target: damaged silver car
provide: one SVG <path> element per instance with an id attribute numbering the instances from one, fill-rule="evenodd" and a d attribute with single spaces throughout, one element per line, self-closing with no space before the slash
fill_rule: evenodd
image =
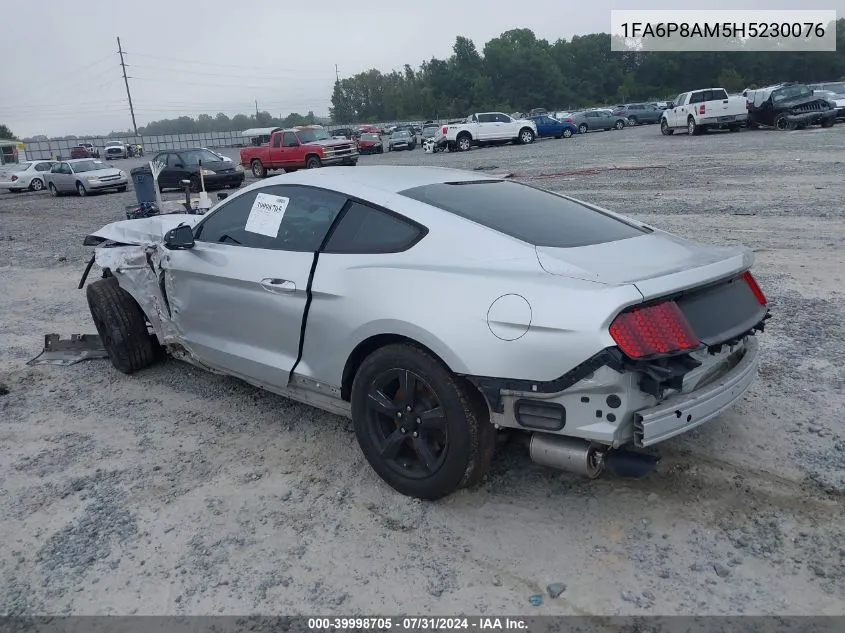
<path id="1" fill-rule="evenodd" d="M 104 277 L 87 285 L 87 298 L 96 328 L 116 369 L 130 374 L 155 362 L 163 349 L 174 357 L 351 419 L 362 451 L 375 471 L 397 491 L 433 500 L 480 481 L 491 466 L 497 430 L 524 431 L 533 461 L 593 477 L 604 471 L 638 475 L 651 470 L 657 458 L 640 450 L 700 426 L 740 399 L 755 378 L 759 357 L 756 337 L 769 315 L 766 298 L 750 272 L 753 254 L 746 248 L 702 245 L 566 196 L 489 175 L 438 168 L 377 166 L 294 172 L 258 182 L 217 204 L 206 216 L 168 215 L 112 223 L 85 238 L 96 249 L 80 287 L 95 261 Z"/>

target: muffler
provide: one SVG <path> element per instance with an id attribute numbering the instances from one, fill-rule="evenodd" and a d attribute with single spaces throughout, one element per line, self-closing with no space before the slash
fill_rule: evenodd
<path id="1" fill-rule="evenodd" d="M 604 469 L 603 453 L 599 447 L 584 440 L 539 433 L 533 433 L 530 440 L 529 451 L 531 460 L 538 464 L 578 474 L 592 479 L 601 475 Z"/>
<path id="2" fill-rule="evenodd" d="M 528 450 L 531 460 L 538 464 L 573 473 L 593 479 L 607 471 L 616 476 L 630 478 L 640 478 L 651 472 L 659 462 L 659 457 L 643 453 L 621 450 L 615 450 L 580 439 L 563 437 L 544 433 L 532 433 Z"/>

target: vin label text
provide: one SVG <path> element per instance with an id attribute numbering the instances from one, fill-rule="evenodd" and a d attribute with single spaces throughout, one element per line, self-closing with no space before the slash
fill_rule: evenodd
<path id="1" fill-rule="evenodd" d="M 619 52 L 647 51 L 836 51 L 836 10 L 613 10 L 611 14 L 611 50 Z"/>

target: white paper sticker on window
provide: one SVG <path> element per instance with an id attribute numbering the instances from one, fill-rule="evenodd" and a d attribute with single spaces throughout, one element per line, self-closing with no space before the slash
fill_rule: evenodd
<path id="1" fill-rule="evenodd" d="M 260 234 L 273 238 L 277 237 L 284 214 L 289 202 L 289 198 L 262 193 L 258 193 L 252 206 L 244 229 L 248 232 Z"/>

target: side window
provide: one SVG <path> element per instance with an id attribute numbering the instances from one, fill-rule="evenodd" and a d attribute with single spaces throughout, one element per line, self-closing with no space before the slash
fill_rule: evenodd
<path id="1" fill-rule="evenodd" d="M 282 134 L 275 134 L 272 138 L 272 147 L 277 148 L 281 147 L 281 143 L 283 136 Z"/>
<path id="2" fill-rule="evenodd" d="M 298 145 L 298 140 L 296 136 L 293 132 L 284 132 L 284 147 L 294 147 Z"/>
<path id="3" fill-rule="evenodd" d="M 274 185 L 251 191 L 238 196 L 225 203 L 200 223 L 195 230 L 195 239 L 204 242 L 213 242 L 253 248 L 302 252 L 316 252 L 335 218 L 346 202 L 346 197 L 338 193 L 304 186 L 284 185 Z M 259 192 L 288 199 L 276 236 L 246 230 L 247 222 Z"/>
<path id="4" fill-rule="evenodd" d="M 497 113 L 495 116 L 497 122 L 508 123 L 509 123 L 513 120 L 507 115 L 502 113 Z"/>
<path id="5" fill-rule="evenodd" d="M 403 251 L 409 248 L 425 235 L 425 229 L 409 221 L 372 207 L 353 201 L 330 237 L 324 252 L 329 253 L 391 253 Z"/>
<path id="6" fill-rule="evenodd" d="M 35 169 L 40 172 L 49 171 L 52 167 L 51 163 L 40 163 L 36 165 Z"/>
<path id="7" fill-rule="evenodd" d="M 710 99 L 713 100 L 724 100 L 728 99 L 728 95 L 724 89 L 717 90 L 713 90 Z"/>
<path id="8" fill-rule="evenodd" d="M 71 167 L 69 163 L 62 163 L 61 166 L 61 173 L 66 174 L 71 174 L 73 173 Z"/>
<path id="9" fill-rule="evenodd" d="M 478 114 L 478 123 L 488 123 L 495 122 L 495 115 L 487 113 L 483 114 Z"/>
<path id="10" fill-rule="evenodd" d="M 690 97 L 689 104 L 696 104 L 701 103 L 705 101 L 706 91 L 699 91 L 697 92 L 693 92 Z"/>
<path id="11" fill-rule="evenodd" d="M 181 158 L 179 154 L 173 153 L 169 153 L 167 156 L 167 167 L 174 167 L 178 164 L 184 165 Z"/>

